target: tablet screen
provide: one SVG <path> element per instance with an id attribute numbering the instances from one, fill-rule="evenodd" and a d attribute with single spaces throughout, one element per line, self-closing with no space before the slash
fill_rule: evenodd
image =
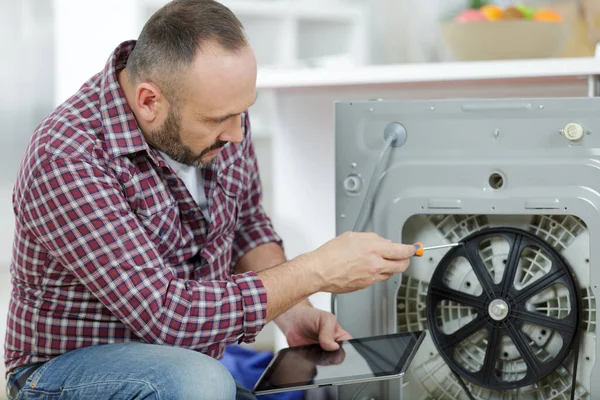
<path id="1" fill-rule="evenodd" d="M 396 376 L 405 371 L 406 367 L 424 336 L 424 332 L 414 332 L 355 339 L 343 342 L 339 350 L 333 351 L 324 351 L 319 344 L 289 348 L 281 350 L 256 387 L 254 391 L 269 390 L 314 385 L 320 386 L 386 376 Z"/>

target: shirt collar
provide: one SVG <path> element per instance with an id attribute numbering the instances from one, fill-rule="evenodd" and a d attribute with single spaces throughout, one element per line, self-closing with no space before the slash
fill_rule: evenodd
<path id="1" fill-rule="evenodd" d="M 100 93 L 100 110 L 102 117 L 102 121 L 105 132 L 105 138 L 108 153 L 113 157 L 130 154 L 141 151 L 147 151 L 149 147 L 136 121 L 133 113 L 118 82 L 117 73 L 126 65 L 127 59 L 135 46 L 136 40 L 122 42 L 111 54 L 101 74 Z"/>
<path id="2" fill-rule="evenodd" d="M 175 160 L 170 157 L 165 153 L 161 151 L 159 151 L 159 152 L 165 160 L 170 166 L 176 174 L 181 174 L 179 173 L 187 174 L 193 167 L 186 165 L 183 164 Z"/>

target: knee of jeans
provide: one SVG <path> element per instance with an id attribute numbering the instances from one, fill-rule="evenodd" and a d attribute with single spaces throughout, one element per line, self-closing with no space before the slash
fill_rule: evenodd
<path id="1" fill-rule="evenodd" d="M 174 377 L 176 381 L 173 386 L 174 392 L 178 392 L 178 398 L 185 399 L 199 398 L 197 399 L 233 400 L 236 396 L 236 384 L 231 374 L 221 363 L 214 359 L 204 355 L 198 354 L 198 357 L 193 360 L 188 360 L 182 364 L 178 370 L 181 371 L 179 377 Z"/>

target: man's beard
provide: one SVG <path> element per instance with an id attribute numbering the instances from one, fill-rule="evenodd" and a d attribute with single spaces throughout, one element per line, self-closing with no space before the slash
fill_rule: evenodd
<path id="1" fill-rule="evenodd" d="M 182 143 L 180 134 L 181 122 L 180 114 L 177 109 L 172 107 L 161 129 L 151 132 L 151 144 L 158 149 L 162 151 L 174 160 L 182 164 L 197 168 L 208 166 L 213 163 L 216 157 L 208 161 L 201 159 L 210 151 L 222 148 L 227 142 L 219 140 L 198 154 L 194 154 L 190 148 Z"/>

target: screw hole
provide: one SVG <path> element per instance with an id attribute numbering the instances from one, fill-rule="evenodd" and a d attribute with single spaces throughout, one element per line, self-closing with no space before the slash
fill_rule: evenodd
<path id="1" fill-rule="evenodd" d="M 503 264 L 507 265 L 505 264 L 507 264 L 507 260 L 505 259 L 503 259 Z"/>
<path id="2" fill-rule="evenodd" d="M 590 261 L 587 257 L 585 260 L 586 263 L 589 263 Z"/>
<path id="3" fill-rule="evenodd" d="M 546 335 L 547 333 L 547 331 L 546 330 L 542 330 L 541 333 L 541 335 Z"/>
<path id="4" fill-rule="evenodd" d="M 429 260 L 429 262 L 433 262 L 434 261 L 433 257 L 430 257 Z"/>
<path id="5" fill-rule="evenodd" d="M 471 285 L 471 284 L 468 280 L 466 283 L 467 288 L 468 287 L 472 286 Z"/>
<path id="6" fill-rule="evenodd" d="M 508 358 L 509 354 L 506 352 L 504 352 L 503 355 L 505 358 Z"/>
<path id="7" fill-rule="evenodd" d="M 490 175 L 489 180 L 489 184 L 492 189 L 498 189 L 502 188 L 504 181 L 503 183 L 503 178 L 500 174 L 496 173 L 494 173 Z"/>
<path id="8" fill-rule="evenodd" d="M 586 356 L 585 359 L 586 361 L 590 361 L 590 357 L 588 356 Z"/>

